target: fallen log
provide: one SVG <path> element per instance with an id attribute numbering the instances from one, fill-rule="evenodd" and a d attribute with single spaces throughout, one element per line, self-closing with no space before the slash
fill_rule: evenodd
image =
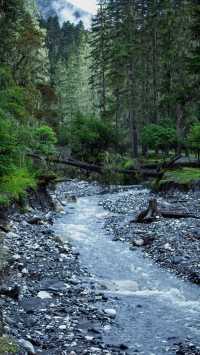
<path id="1" fill-rule="evenodd" d="M 31 153 L 31 155 L 29 152 L 28 156 L 34 159 L 40 160 L 42 161 L 46 161 L 50 163 L 73 166 L 77 168 L 91 172 L 96 172 L 94 173 L 102 174 L 109 171 L 112 173 L 117 173 L 134 176 L 139 175 L 146 177 L 157 177 L 157 173 L 154 169 L 154 171 L 146 169 L 147 170 L 139 169 L 131 169 L 131 170 L 115 168 L 110 169 L 105 167 L 94 164 L 90 164 L 85 162 L 80 161 L 70 158 L 64 160 L 62 159 L 56 158 L 42 157 L 36 154 Z"/>
<path id="2" fill-rule="evenodd" d="M 188 168 L 200 168 L 200 161 L 196 161 L 180 162 L 178 161 L 174 163 L 173 166 L 167 168 L 170 170 L 171 169 Z M 154 163 L 155 164 L 147 164 L 141 165 L 141 168 L 147 170 L 145 169 L 157 170 L 158 168 L 158 164 Z"/>
<path id="3" fill-rule="evenodd" d="M 197 216 L 193 214 L 182 211 L 165 211 L 161 210 L 161 213 L 162 217 L 167 218 L 178 219 L 187 218 L 200 219 L 200 216 Z"/>
<path id="4" fill-rule="evenodd" d="M 172 166 L 176 160 L 177 160 L 181 157 L 179 155 L 168 162 L 161 165 L 158 165 L 156 169 L 151 169 L 143 168 L 141 165 L 140 167 L 131 169 L 109 168 L 98 165 L 85 162 L 81 161 L 71 158 L 66 159 L 62 159 L 54 157 L 42 157 L 38 155 L 33 153 L 29 153 L 28 156 L 34 159 L 37 159 L 42 161 L 46 161 L 50 163 L 65 165 L 67 165 L 81 169 L 87 171 L 97 173 L 103 175 L 105 172 L 116 173 L 133 176 L 134 177 L 140 176 L 142 178 L 155 178 L 159 182 L 162 178 L 165 172 L 165 170 Z"/>
<path id="5" fill-rule="evenodd" d="M 50 163 L 60 164 L 67 165 L 79 168 L 85 170 L 100 173 L 102 173 L 102 169 L 101 167 L 94 164 L 89 164 L 84 162 L 78 161 L 74 159 L 69 158 L 65 160 L 56 158 L 42 157 L 36 154 L 30 153 L 32 154 L 28 154 L 28 156 L 42 161 L 44 160 L 49 162 Z"/>
<path id="6" fill-rule="evenodd" d="M 149 202 L 148 208 L 144 211 L 142 211 L 134 221 L 131 221 L 131 223 L 150 223 L 161 218 L 177 219 L 188 218 L 200 219 L 200 216 L 197 216 L 193 214 L 183 211 L 172 211 L 162 210 L 158 208 L 158 203 L 156 199 L 151 199 Z"/>

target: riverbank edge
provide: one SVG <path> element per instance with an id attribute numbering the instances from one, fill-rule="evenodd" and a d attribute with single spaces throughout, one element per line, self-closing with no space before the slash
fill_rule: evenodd
<path id="1" fill-rule="evenodd" d="M 30 189 L 27 191 L 26 198 L 21 201 L 16 201 L 12 203 L 8 206 L 0 206 L 0 284 L 4 283 L 7 279 L 13 262 L 10 254 L 10 250 L 6 248 L 4 244 L 4 240 L 6 236 L 12 229 L 10 223 L 15 212 L 23 213 L 29 209 L 29 205 L 30 206 L 34 207 L 33 211 L 38 206 L 42 211 L 46 210 L 53 211 L 55 208 L 55 206 L 48 191 L 49 183 L 39 183 L 36 189 Z M 14 339 L 7 336 L 4 330 L 5 324 L 3 318 L 2 310 L 0 306 L 0 354 L 17 354 L 18 350 L 18 346 Z M 56 189 L 56 186 L 53 187 Z"/>
<path id="2" fill-rule="evenodd" d="M 189 182 L 182 183 L 180 182 L 170 180 L 168 181 L 161 181 L 156 187 L 153 183 L 151 186 L 152 190 L 156 192 L 162 192 L 166 193 L 167 192 L 171 192 L 176 190 L 181 192 L 185 192 L 194 191 L 200 190 L 200 180 L 195 180 L 197 181 L 192 180 Z"/>
<path id="3" fill-rule="evenodd" d="M 104 343 L 103 337 L 104 325 L 115 323 L 114 315 L 106 313 L 106 304 L 109 298 L 102 294 L 97 293 L 94 285 L 90 288 L 90 276 L 86 270 L 82 268 L 79 262 L 79 255 L 69 242 L 64 242 L 60 236 L 53 229 L 54 222 L 60 215 L 64 214 L 64 205 L 71 201 L 76 202 L 73 195 L 66 190 L 66 201 L 63 201 L 63 194 L 60 193 L 58 188 L 59 184 L 50 184 L 39 186 L 37 190 L 29 191 L 23 208 L 19 203 L 14 204 L 4 211 L 6 222 L 7 231 L 5 233 L 6 246 L 8 254 L 8 265 L 3 274 L 3 279 L 1 279 L 1 284 L 6 284 L 9 280 L 14 283 L 19 281 L 19 273 L 26 283 L 26 278 L 31 276 L 27 273 L 26 266 L 22 266 L 25 260 L 23 255 L 20 261 L 18 258 L 13 260 L 13 254 L 17 254 L 20 249 L 19 244 L 15 251 L 13 244 L 23 241 L 23 233 L 28 227 L 28 239 L 23 243 L 30 242 L 38 242 L 41 246 L 41 253 L 46 252 L 47 264 L 52 258 L 51 271 L 48 275 L 48 268 L 44 270 L 49 278 L 54 277 L 59 279 L 59 275 L 64 275 L 66 269 L 67 257 L 70 261 L 70 265 L 69 274 L 78 277 L 78 284 L 72 279 L 68 280 L 68 275 L 65 282 L 71 284 L 72 290 L 69 295 L 67 293 L 63 296 L 73 309 L 77 309 L 79 317 L 84 318 L 88 321 L 96 322 L 96 327 L 90 329 L 86 329 L 86 333 L 79 334 L 79 329 L 74 328 L 75 336 L 75 341 L 72 343 L 78 343 L 66 353 L 72 355 L 86 354 L 90 353 L 94 355 L 114 355 L 129 354 L 124 350 L 128 348 L 123 344 L 115 345 Z M 2 328 L 0 335 L 0 355 L 8 355 L 12 354 L 21 355 L 38 353 L 37 346 L 37 341 L 32 344 L 31 337 L 26 339 L 23 335 L 19 338 L 15 330 L 13 321 L 10 323 L 9 311 L 7 316 L 1 302 L 0 309 L 0 324 Z M 6 296 L 6 309 L 8 309 L 10 302 L 14 304 L 12 316 L 15 320 L 15 310 L 20 310 L 22 300 L 19 292 L 19 301 Z M 52 355 L 59 354 L 64 347 L 61 344 L 59 350 L 49 350 L 44 352 Z M 58 268 L 54 266 L 54 258 L 63 258 L 59 264 Z M 34 253 L 31 255 L 32 263 L 37 263 Z M 76 323 L 76 317 L 72 316 L 72 324 Z M 5 352 L 1 353 L 1 338 L 3 347 Z M 30 349 L 36 345 L 36 353 Z M 42 214 L 38 221 L 38 210 Z M 10 237 L 6 238 L 9 234 L 13 234 L 13 238 Z M 53 248 L 57 255 L 52 255 Z M 57 296 L 52 293 L 52 300 Z M 44 233 L 41 242 L 39 237 Z M 16 222 L 21 226 L 16 228 Z M 85 285 L 85 278 L 89 279 Z M 11 245 L 11 251 L 7 246 Z M 34 295 L 39 291 L 35 290 Z M 51 250 L 47 250 L 49 245 Z M 63 327 L 62 323 L 59 328 Z"/>

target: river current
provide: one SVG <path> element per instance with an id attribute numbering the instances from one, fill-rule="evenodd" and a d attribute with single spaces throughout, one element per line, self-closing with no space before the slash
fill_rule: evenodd
<path id="1" fill-rule="evenodd" d="M 175 344 L 188 342 L 196 346 L 200 345 L 200 288 L 177 277 L 173 274 L 161 268 L 139 250 L 132 251 L 126 243 L 112 241 L 112 239 L 103 227 L 105 219 L 112 213 L 104 210 L 100 203 L 102 196 L 95 195 L 87 197 L 79 197 L 76 203 L 68 203 L 65 208 L 65 214 L 56 220 L 55 230 L 66 242 L 70 241 L 72 245 L 80 254 L 80 262 L 82 267 L 87 269 L 91 275 L 88 281 L 90 285 L 94 284 L 97 290 L 109 295 L 106 307 L 115 309 L 117 313 L 114 324 L 104 328 L 104 341 L 109 344 L 126 344 L 129 348 L 129 354 L 159 355 L 166 354 L 175 354 Z M 105 194 L 104 198 L 114 199 L 118 197 L 119 193 Z M 127 194 L 127 191 L 120 194 Z"/>

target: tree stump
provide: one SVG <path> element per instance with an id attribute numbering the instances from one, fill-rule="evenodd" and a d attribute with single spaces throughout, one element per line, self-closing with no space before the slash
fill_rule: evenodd
<path id="1" fill-rule="evenodd" d="M 135 222 L 138 223 L 149 223 L 153 221 L 159 217 L 161 217 L 161 213 L 158 208 L 158 204 L 156 199 L 152 199 L 149 201 L 149 205 L 147 209 L 139 214 Z"/>
<path id="2" fill-rule="evenodd" d="M 150 223 L 162 217 L 163 218 L 176 219 L 189 218 L 200 219 L 200 216 L 198 216 L 188 212 L 177 210 L 170 210 L 172 211 L 166 210 L 162 210 L 158 208 L 158 204 L 156 199 L 151 199 L 149 202 L 148 208 L 144 211 L 141 212 L 135 220 L 131 222 L 138 223 Z"/>

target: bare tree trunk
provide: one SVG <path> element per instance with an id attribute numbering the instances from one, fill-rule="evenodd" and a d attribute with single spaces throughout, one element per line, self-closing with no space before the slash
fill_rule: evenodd
<path id="1" fill-rule="evenodd" d="M 105 65 L 105 33 L 104 35 L 105 27 L 105 22 L 103 5 L 101 3 L 100 7 L 101 17 L 101 90 L 102 88 L 101 93 L 101 114 L 104 120 L 106 116 L 106 89 L 107 91 L 106 84 Z"/>
<path id="2" fill-rule="evenodd" d="M 115 92 L 116 107 L 115 118 L 116 129 L 118 130 L 119 126 L 120 110 L 120 97 L 118 88 Z"/>
<path id="3" fill-rule="evenodd" d="M 184 114 L 182 106 L 180 103 L 177 103 L 176 108 L 176 129 L 178 141 L 177 150 L 177 154 L 181 154 L 181 153 L 183 146 L 183 122 Z"/>
<path id="4" fill-rule="evenodd" d="M 104 66 L 102 69 L 102 100 L 101 105 L 102 117 L 105 118 L 106 110 L 106 90 L 105 75 Z"/>
<path id="5" fill-rule="evenodd" d="M 153 111 L 153 116 L 154 114 L 153 120 L 156 124 L 158 120 L 158 91 L 157 84 L 158 86 L 157 79 L 158 64 L 157 61 L 157 32 L 156 25 L 154 22 L 153 37 L 153 106 L 154 104 Z"/>
<path id="6" fill-rule="evenodd" d="M 130 132 L 131 146 L 132 154 L 133 158 L 137 158 L 138 156 L 139 151 L 138 150 L 138 132 L 136 123 L 135 120 L 134 113 L 133 109 L 130 113 L 129 111 L 129 120 Z"/>

